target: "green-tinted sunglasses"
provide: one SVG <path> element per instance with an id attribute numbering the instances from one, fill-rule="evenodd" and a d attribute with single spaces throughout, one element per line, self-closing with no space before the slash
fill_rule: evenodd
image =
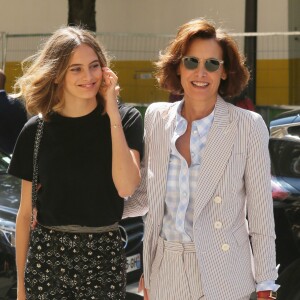
<path id="1" fill-rule="evenodd" d="M 204 59 L 205 63 L 204 64 L 206 70 L 209 72 L 213 72 L 217 71 L 224 62 L 223 60 L 219 60 L 215 58 Z M 201 59 L 191 56 L 186 56 L 182 58 L 183 63 L 186 69 L 191 70 L 198 68 Z"/>

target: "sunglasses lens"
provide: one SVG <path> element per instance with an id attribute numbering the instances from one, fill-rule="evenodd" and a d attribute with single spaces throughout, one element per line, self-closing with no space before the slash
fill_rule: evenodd
<path id="1" fill-rule="evenodd" d="M 198 63 L 199 63 L 198 59 L 193 57 L 185 57 L 183 60 L 184 65 L 186 69 L 191 70 L 196 69 L 198 67 Z"/>
<path id="2" fill-rule="evenodd" d="M 206 59 L 205 66 L 206 70 L 210 72 L 214 72 L 218 70 L 220 66 L 220 62 L 218 60 L 212 59 L 208 59 L 207 61 Z"/>

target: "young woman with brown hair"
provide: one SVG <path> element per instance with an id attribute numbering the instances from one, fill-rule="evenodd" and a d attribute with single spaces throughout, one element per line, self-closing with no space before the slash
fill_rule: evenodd
<path id="1" fill-rule="evenodd" d="M 9 169 L 9 173 L 22 179 L 21 201 L 16 224 L 16 253 L 18 280 L 18 300 L 45 299 L 125 299 L 126 277 L 125 256 L 118 225 L 122 215 L 124 203 L 123 198 L 132 194 L 140 182 L 139 164 L 142 153 L 142 140 L 143 132 L 141 115 L 136 109 L 119 104 L 117 100 L 118 88 L 118 77 L 108 66 L 108 58 L 103 48 L 91 33 L 83 29 L 75 27 L 65 27 L 56 31 L 47 41 L 40 52 L 25 62 L 24 74 L 17 82 L 18 95 L 25 99 L 27 109 L 30 114 L 41 114 L 31 118 L 24 127 L 18 139 Z M 36 219 L 33 223 L 34 228 L 30 229 L 32 209 Z M 37 168 L 32 167 L 36 161 Z"/>

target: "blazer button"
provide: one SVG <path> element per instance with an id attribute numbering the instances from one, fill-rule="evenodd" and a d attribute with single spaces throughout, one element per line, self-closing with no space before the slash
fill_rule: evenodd
<path id="1" fill-rule="evenodd" d="M 217 196 L 214 198 L 214 202 L 218 204 L 220 204 L 222 202 L 222 198 L 219 196 Z"/>
<path id="2" fill-rule="evenodd" d="M 222 247 L 221 247 L 224 252 L 228 251 L 230 247 L 228 244 L 223 244 Z"/>
<path id="3" fill-rule="evenodd" d="M 215 229 L 219 229 L 222 228 L 222 222 L 218 221 L 217 220 L 214 224 Z"/>

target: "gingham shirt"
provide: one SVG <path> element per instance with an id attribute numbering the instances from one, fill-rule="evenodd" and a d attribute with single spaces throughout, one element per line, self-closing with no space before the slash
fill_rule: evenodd
<path id="1" fill-rule="evenodd" d="M 176 119 L 176 125 L 173 136 L 171 140 L 171 149 L 168 169 L 166 194 L 165 203 L 165 211 L 161 233 L 161 237 L 169 241 L 189 242 L 193 240 L 193 224 L 194 200 L 196 188 L 201 162 L 201 156 L 206 143 L 208 133 L 213 122 L 214 115 L 214 111 L 206 117 L 192 122 L 190 141 L 191 164 L 189 167 L 186 161 L 176 148 L 176 140 L 186 132 L 187 126 L 187 121 L 181 115 L 183 100 L 178 107 Z"/>

